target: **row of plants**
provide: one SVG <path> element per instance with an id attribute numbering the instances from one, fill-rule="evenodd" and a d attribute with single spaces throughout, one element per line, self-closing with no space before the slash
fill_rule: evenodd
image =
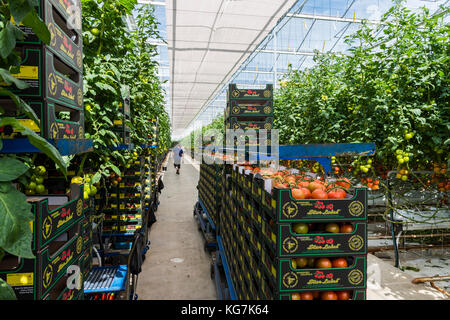
<path id="1" fill-rule="evenodd" d="M 378 176 L 386 174 L 386 170 L 400 170 L 404 173 L 413 170 L 439 170 L 443 173 L 449 164 L 450 92 L 450 40 L 450 26 L 442 19 L 448 12 L 449 8 L 442 8 L 442 15 L 432 15 L 426 8 L 414 14 L 399 2 L 386 12 L 379 25 L 363 23 L 359 30 L 345 39 L 350 55 L 342 55 L 331 53 L 314 55 L 315 64 L 312 68 L 303 70 L 291 70 L 275 96 L 275 128 L 279 130 L 280 144 L 319 143 L 375 142 L 376 153 L 371 164 L 364 157 L 351 162 L 351 173 L 366 176 L 372 174 Z M 401 174 L 405 181 L 409 174 Z"/>
<path id="2" fill-rule="evenodd" d="M 163 154 L 171 144 L 169 116 L 164 107 L 164 93 L 158 75 L 158 64 L 155 57 L 158 53 L 156 46 L 149 44 L 149 40 L 160 38 L 153 5 L 137 5 L 137 0 L 108 0 L 104 1 L 82 0 L 82 19 L 84 51 L 84 97 L 86 112 L 86 138 L 94 140 L 94 151 L 84 155 L 79 168 L 79 174 L 86 167 L 94 170 L 93 183 L 97 183 L 100 179 L 109 177 L 112 172 L 120 176 L 119 165 L 126 165 L 135 152 L 139 153 L 142 145 L 148 143 L 148 135 L 152 130 L 152 119 L 158 118 L 159 131 L 158 153 Z M 131 142 L 135 147 L 133 151 L 115 149 L 120 143 L 120 137 L 112 130 L 114 121 L 123 117 L 121 106 L 127 90 L 129 90 L 131 110 L 131 119 L 125 121 L 130 129 Z M 126 16 L 135 13 L 136 28 L 131 30 L 127 27 Z"/>

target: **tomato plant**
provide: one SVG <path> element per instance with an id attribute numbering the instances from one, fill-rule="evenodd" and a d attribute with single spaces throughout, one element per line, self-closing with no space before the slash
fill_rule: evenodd
<path id="1" fill-rule="evenodd" d="M 82 4 L 83 39 L 84 45 L 84 100 L 86 108 L 86 138 L 93 139 L 94 151 L 83 156 L 78 175 L 87 167 L 94 171 L 93 183 L 97 183 L 102 177 L 107 179 L 112 171 L 120 177 L 119 166 L 125 166 L 133 154 L 114 148 L 121 144 L 119 134 L 113 130 L 114 120 L 123 120 L 129 128 L 131 143 L 136 146 L 135 151 L 140 152 L 140 145 L 148 143 L 148 133 L 152 131 L 152 119 L 158 119 L 159 129 L 158 153 L 163 154 L 170 146 L 170 124 L 168 115 L 164 108 L 164 95 L 158 75 L 158 65 L 154 57 L 157 53 L 155 46 L 149 44 L 149 38 L 159 38 L 154 10 L 150 4 L 136 8 L 137 0 L 118 0 L 94 1 L 84 0 Z M 129 30 L 124 15 L 132 14 L 133 9 L 137 9 L 136 29 Z M 131 110 L 131 119 L 124 119 L 123 101 L 127 96 L 130 100 Z"/>
<path id="2" fill-rule="evenodd" d="M 34 219 L 31 209 L 31 205 L 26 201 L 26 197 L 20 190 L 34 184 L 38 191 L 42 191 L 42 185 L 40 180 L 32 181 L 32 172 L 41 174 L 44 170 L 40 167 L 34 168 L 33 159 L 25 155 L 21 156 L 4 154 L 0 154 L 0 262 L 4 256 L 5 252 L 20 257 L 32 259 L 34 255 L 31 249 L 32 233 L 28 223 Z M 13 76 L 19 71 L 21 57 L 16 48 L 16 42 L 24 39 L 24 33 L 17 27 L 21 24 L 32 29 L 35 34 L 45 43 L 50 43 L 50 34 L 45 24 L 39 17 L 34 8 L 34 1 L 10 0 L 6 3 L 2 3 L 0 14 L 0 64 L 0 94 L 12 100 L 16 107 L 16 114 L 24 114 L 38 125 L 40 120 L 30 106 L 19 97 L 11 92 L 8 88 L 13 83 L 18 89 L 25 89 L 29 85 Z M 0 128 L 10 127 L 27 137 L 31 144 L 39 149 L 57 164 L 59 169 L 66 175 L 66 163 L 56 149 L 44 139 L 12 117 L 6 116 L 4 109 L 0 106 Z M 6 300 L 16 299 L 14 292 L 6 282 L 0 279 L 0 300 Z M 2 139 L 0 141 L 0 152 L 3 147 Z"/>
<path id="3" fill-rule="evenodd" d="M 449 37 L 450 26 L 444 22 L 442 16 L 433 16 L 425 9 L 418 13 L 412 13 L 398 2 L 382 17 L 382 24 L 376 26 L 363 23 L 359 31 L 345 38 L 351 55 L 317 54 L 314 59 L 316 63 L 314 67 L 304 70 L 291 70 L 275 97 L 275 128 L 279 129 L 280 144 L 309 143 L 375 142 L 376 147 L 375 162 L 390 169 L 400 167 L 406 170 L 410 168 L 429 168 L 431 164 L 448 162 L 450 140 L 448 136 L 450 113 L 449 103 L 450 63 L 448 54 L 450 47 Z M 356 172 L 366 174 L 374 171 L 374 164 L 359 159 L 354 162 Z M 442 8 L 445 13 L 449 8 Z"/>

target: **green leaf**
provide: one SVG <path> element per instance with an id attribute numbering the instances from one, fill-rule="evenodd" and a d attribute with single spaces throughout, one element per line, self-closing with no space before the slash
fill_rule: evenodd
<path id="1" fill-rule="evenodd" d="M 29 13 L 29 12 L 34 11 L 33 2 L 32 0 L 8 0 L 9 7 L 11 14 L 13 17 L 16 24 L 19 25 L 23 20 Z"/>
<path id="2" fill-rule="evenodd" d="M 14 30 L 14 26 L 8 21 L 4 29 L 0 31 L 0 56 L 4 59 L 6 59 L 11 53 L 15 47 L 16 45 L 16 36 Z"/>
<path id="3" fill-rule="evenodd" d="M 121 173 L 118 167 L 112 164 L 109 164 L 109 166 L 116 174 L 120 176 L 121 174 Z"/>
<path id="4" fill-rule="evenodd" d="M 9 84 L 14 83 L 18 89 L 25 89 L 29 87 L 29 84 L 13 76 L 8 70 L 1 68 L 0 69 L 0 76 L 2 77 L 3 81 Z"/>
<path id="5" fill-rule="evenodd" d="M 1 157 L 0 160 L 0 182 L 2 182 L 11 181 L 16 179 L 26 172 L 29 168 L 26 164 L 23 163 L 23 162 L 11 157 Z"/>
<path id="6" fill-rule="evenodd" d="M 24 101 L 19 97 L 10 91 L 6 89 L 0 87 L 0 94 L 9 96 L 14 102 L 19 109 L 19 114 L 22 113 L 32 120 L 39 126 L 40 121 L 38 117 L 32 108 Z"/>
<path id="7" fill-rule="evenodd" d="M 31 27 L 33 32 L 38 36 L 40 40 L 46 44 L 50 44 L 51 37 L 50 33 L 46 25 L 38 15 L 36 11 L 32 9 L 25 17 L 22 22 L 25 26 L 30 27 Z"/>
<path id="8" fill-rule="evenodd" d="M 100 172 L 96 172 L 92 178 L 91 181 L 92 184 L 95 184 L 99 182 L 101 178 L 101 174 Z"/>
<path id="9" fill-rule="evenodd" d="M 17 298 L 15 294 L 13 289 L 2 279 L 0 277 L 0 300 L 17 300 Z"/>
<path id="10" fill-rule="evenodd" d="M 109 91 L 114 94 L 117 94 L 117 92 L 115 88 L 108 84 L 103 83 L 99 82 L 98 83 L 97 81 L 96 86 L 99 88 L 103 90 Z"/>
<path id="11" fill-rule="evenodd" d="M 7 252 L 17 256 L 31 259 L 34 258 L 31 248 L 32 238 L 32 233 L 29 222 L 35 219 L 31 211 L 31 205 L 26 200 L 26 196 L 16 189 L 11 182 L 0 182 L 0 246 Z"/>
<path id="12" fill-rule="evenodd" d="M 51 158 L 60 169 L 64 176 L 67 176 L 67 166 L 62 157 L 57 149 L 43 138 L 39 136 L 33 131 L 21 124 L 17 119 L 13 118 L 2 118 L 0 121 L 0 127 L 7 125 L 10 125 L 17 130 L 23 135 L 27 136 L 31 144 L 39 149 L 50 158 Z"/>

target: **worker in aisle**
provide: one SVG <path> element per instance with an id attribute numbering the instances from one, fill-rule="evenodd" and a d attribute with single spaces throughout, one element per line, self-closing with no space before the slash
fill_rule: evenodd
<path id="1" fill-rule="evenodd" d="M 178 144 L 174 147 L 173 151 L 174 167 L 177 169 L 176 174 L 180 174 L 181 163 L 184 153 L 183 149 L 180 144 Z"/>

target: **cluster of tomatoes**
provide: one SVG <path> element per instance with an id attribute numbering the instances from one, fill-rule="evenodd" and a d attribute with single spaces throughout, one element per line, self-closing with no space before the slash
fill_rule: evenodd
<path id="1" fill-rule="evenodd" d="M 44 182 L 47 171 L 45 167 L 41 165 L 34 167 L 33 172 L 30 181 L 26 187 L 25 193 L 28 195 L 43 194 L 45 193 L 46 189 L 44 185 Z"/>
<path id="2" fill-rule="evenodd" d="M 259 173 L 266 179 L 272 179 L 272 187 L 282 189 L 291 189 L 292 197 L 296 199 L 346 199 L 348 190 L 350 188 L 351 184 L 350 180 L 346 178 L 338 179 L 335 181 L 327 181 L 323 179 L 314 179 L 307 176 L 304 171 L 297 174 L 293 174 L 288 170 L 282 170 L 276 171 L 271 168 L 258 168 L 246 167 L 246 169 L 250 169 L 254 173 Z"/>
<path id="3" fill-rule="evenodd" d="M 344 290 L 340 291 L 324 291 L 304 292 L 292 293 L 291 296 L 291 300 L 350 300 L 352 296 L 352 292 L 348 290 Z"/>
<path id="4" fill-rule="evenodd" d="M 339 223 L 331 222 L 326 223 L 294 223 L 292 226 L 294 232 L 298 234 L 307 234 L 311 232 L 318 233 L 351 233 L 355 230 L 352 224 L 348 222 Z"/>

